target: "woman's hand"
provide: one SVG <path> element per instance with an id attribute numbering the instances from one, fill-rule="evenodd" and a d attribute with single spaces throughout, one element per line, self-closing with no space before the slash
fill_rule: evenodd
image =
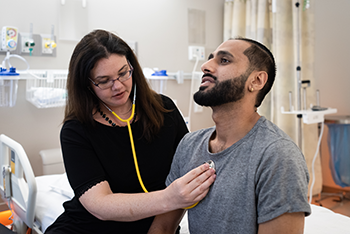
<path id="1" fill-rule="evenodd" d="M 175 206 L 169 209 L 177 209 L 187 207 L 192 205 L 201 200 L 205 197 L 208 192 L 211 185 L 214 181 L 216 177 L 215 170 L 209 167 L 209 164 L 206 163 L 192 170 L 180 178 L 179 178 L 169 185 L 166 189 L 168 195 L 169 201 L 169 206 Z"/>

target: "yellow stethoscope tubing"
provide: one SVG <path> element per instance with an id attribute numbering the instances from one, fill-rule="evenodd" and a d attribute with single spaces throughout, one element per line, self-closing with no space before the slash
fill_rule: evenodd
<path id="1" fill-rule="evenodd" d="M 131 146 L 134 162 L 135 167 L 138 179 L 140 184 L 142 188 L 145 193 L 149 193 L 148 192 L 143 183 L 140 173 L 137 160 L 135 148 L 134 143 L 130 122 L 134 117 L 135 113 L 136 89 L 136 83 L 134 86 L 134 94 L 132 106 L 132 112 L 129 118 L 127 119 L 123 119 L 120 117 L 104 103 L 102 102 L 105 107 L 116 117 L 121 121 L 127 123 L 129 135 Z"/>
<path id="2" fill-rule="evenodd" d="M 138 165 L 135 148 L 134 143 L 130 122 L 134 117 L 135 113 L 136 89 L 136 83 L 134 86 L 134 94 L 132 108 L 132 112 L 129 118 L 127 119 L 123 119 L 120 117 L 112 110 L 106 105 L 103 103 L 108 110 L 121 121 L 127 123 L 129 135 L 131 146 L 134 162 L 135 167 L 138 179 L 140 184 L 142 188 L 145 193 L 148 193 L 148 191 L 144 185 L 141 177 Z M 194 207 L 199 203 L 197 201 L 196 203 L 188 207 L 182 208 L 185 209 L 190 209 Z"/>
<path id="3" fill-rule="evenodd" d="M 134 162 L 135 167 L 139 182 L 142 188 L 145 193 L 149 193 L 148 192 L 143 183 L 140 173 L 137 160 L 135 148 L 133 138 L 130 122 L 130 120 L 134 117 L 135 109 L 135 103 L 133 103 L 132 106 L 132 112 L 129 118 L 127 119 L 123 119 L 118 116 L 113 110 L 112 113 L 112 114 L 116 116 L 120 121 L 125 122 L 127 123 L 129 135 L 131 146 Z"/>

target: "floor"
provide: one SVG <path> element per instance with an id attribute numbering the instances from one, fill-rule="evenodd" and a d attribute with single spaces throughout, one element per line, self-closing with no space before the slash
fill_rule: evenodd
<path id="1" fill-rule="evenodd" d="M 312 202 L 312 204 L 319 205 L 327 208 L 337 213 L 339 213 L 347 216 L 350 217 L 350 192 L 348 191 L 341 191 L 327 188 L 323 188 L 322 191 L 321 195 L 317 195 L 313 197 Z"/>

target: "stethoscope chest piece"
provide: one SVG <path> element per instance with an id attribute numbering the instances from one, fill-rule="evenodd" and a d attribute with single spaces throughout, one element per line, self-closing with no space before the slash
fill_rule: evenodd
<path id="1" fill-rule="evenodd" d="M 205 163 L 208 163 L 210 168 L 214 169 L 215 171 L 215 165 L 214 161 L 210 160 L 209 160 Z"/>

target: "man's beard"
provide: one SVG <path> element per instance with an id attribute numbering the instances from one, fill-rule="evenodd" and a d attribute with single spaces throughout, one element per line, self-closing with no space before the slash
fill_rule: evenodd
<path id="1" fill-rule="evenodd" d="M 201 87 L 199 91 L 194 94 L 194 100 L 198 105 L 211 107 L 213 106 L 217 106 L 228 103 L 232 102 L 236 102 L 243 98 L 245 90 L 245 85 L 246 81 L 250 74 L 250 72 L 248 71 L 241 75 L 242 76 L 235 77 L 231 79 L 219 82 L 216 77 L 210 75 L 215 81 L 215 86 L 210 90 L 206 91 L 204 90 L 210 87 Z"/>

